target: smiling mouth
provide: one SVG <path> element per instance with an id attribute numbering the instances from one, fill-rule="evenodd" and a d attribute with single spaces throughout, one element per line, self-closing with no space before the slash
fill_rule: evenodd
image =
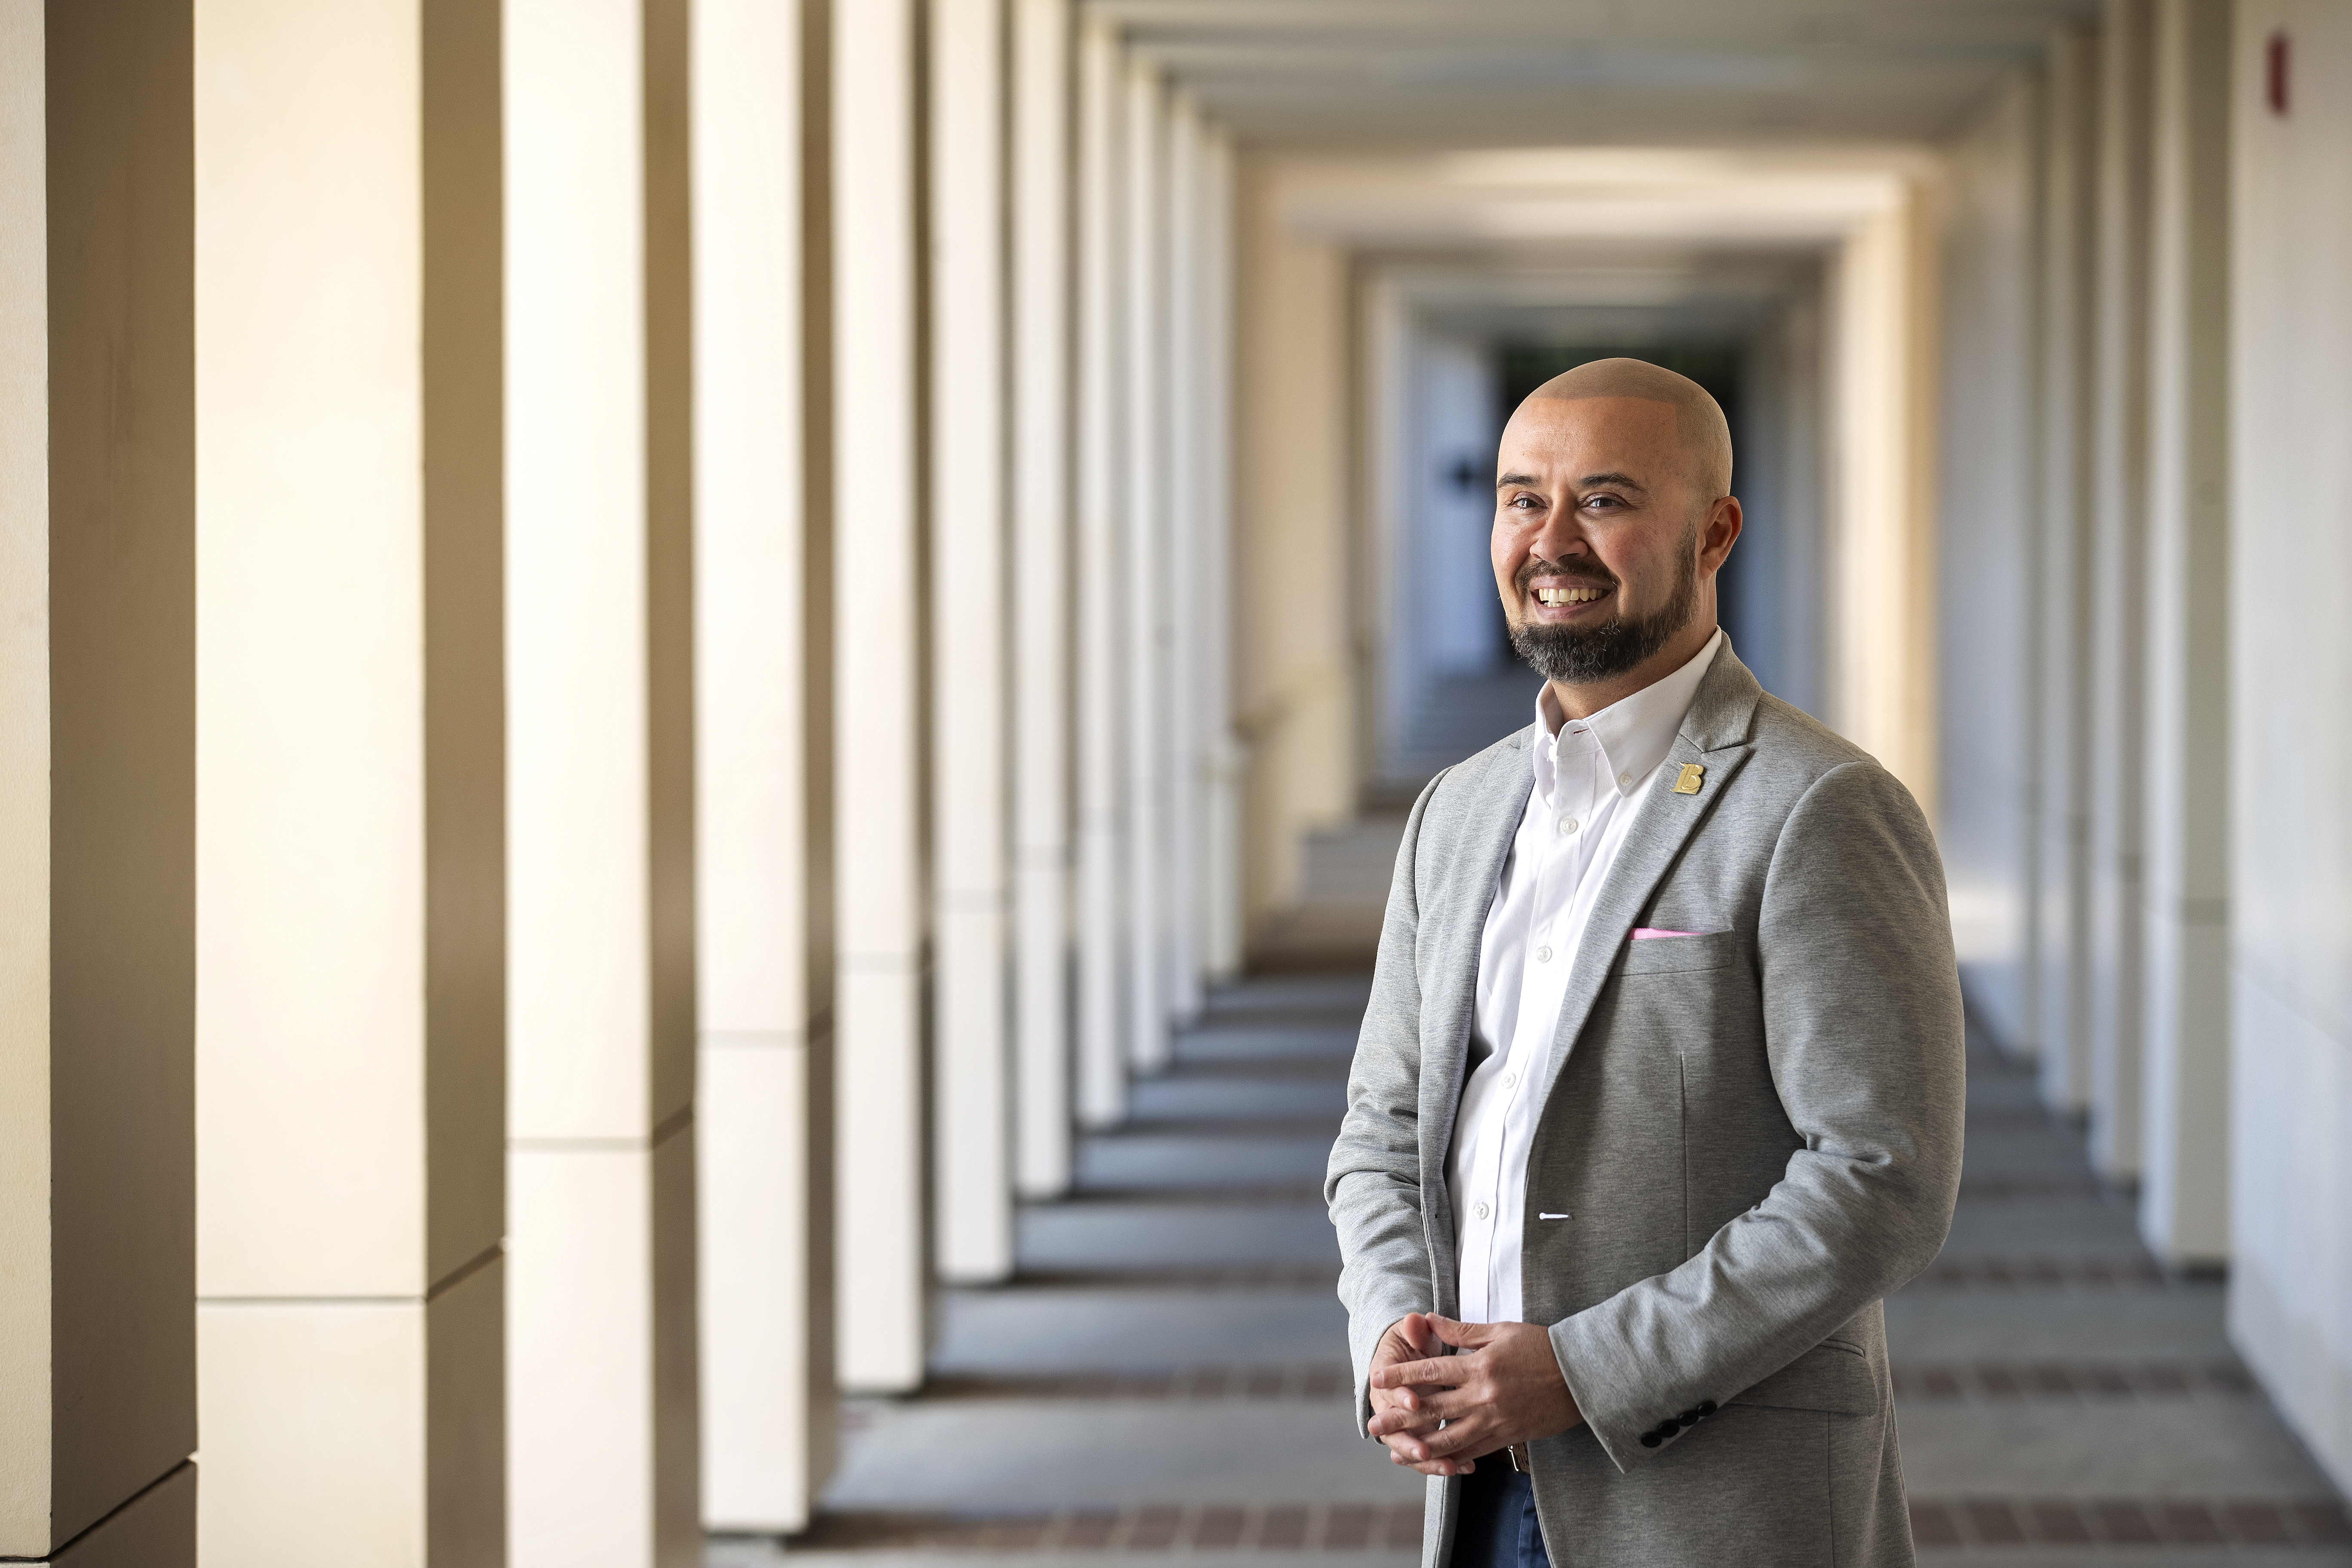
<path id="1" fill-rule="evenodd" d="M 1590 603 L 1603 597 L 1607 590 L 1597 587 L 1538 587 L 1534 592 L 1538 604 L 1557 606 Z"/>

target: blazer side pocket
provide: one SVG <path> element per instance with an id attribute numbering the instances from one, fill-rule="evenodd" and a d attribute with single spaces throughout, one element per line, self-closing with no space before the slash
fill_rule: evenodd
<path id="1" fill-rule="evenodd" d="M 1741 937 L 1735 930 L 1692 935 L 1633 940 L 1624 942 L 1622 973 L 1626 975 L 1711 970 L 1730 965 L 1737 955 Z"/>
<path id="2" fill-rule="evenodd" d="M 1758 1406 L 1818 1411 L 1850 1415 L 1871 1415 L 1880 1409 L 1880 1391 L 1867 1356 L 1858 1348 L 1832 1341 L 1823 1342 L 1737 1396 L 1735 1403 Z"/>

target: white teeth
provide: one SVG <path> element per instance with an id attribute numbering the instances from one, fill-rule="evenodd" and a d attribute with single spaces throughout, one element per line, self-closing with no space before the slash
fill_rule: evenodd
<path id="1" fill-rule="evenodd" d="M 1554 605 L 1591 602 L 1602 596 L 1600 589 L 1538 588 L 1537 596 L 1540 604 Z"/>

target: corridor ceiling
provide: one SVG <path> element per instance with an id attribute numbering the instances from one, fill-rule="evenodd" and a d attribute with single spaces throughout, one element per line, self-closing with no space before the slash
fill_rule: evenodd
<path id="1" fill-rule="evenodd" d="M 1716 144 L 1747 142 L 1934 141 L 1948 133 L 2007 68 L 2035 59 L 2053 29 L 2094 17 L 2097 0 L 1086 0 L 1248 143 L 1355 151 L 1576 143 Z"/>

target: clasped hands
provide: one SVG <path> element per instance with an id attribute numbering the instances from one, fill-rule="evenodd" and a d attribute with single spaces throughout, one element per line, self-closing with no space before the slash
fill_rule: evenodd
<path id="1" fill-rule="evenodd" d="M 1366 1431 L 1389 1447 L 1392 1461 L 1432 1476 L 1468 1475 L 1480 1457 L 1573 1427 L 1583 1419 L 1559 1370 L 1548 1332 L 1542 1326 L 1524 1323 L 1473 1324 L 1416 1311 L 1391 1326 L 1373 1352 L 1369 1399 L 1373 1412 Z"/>

